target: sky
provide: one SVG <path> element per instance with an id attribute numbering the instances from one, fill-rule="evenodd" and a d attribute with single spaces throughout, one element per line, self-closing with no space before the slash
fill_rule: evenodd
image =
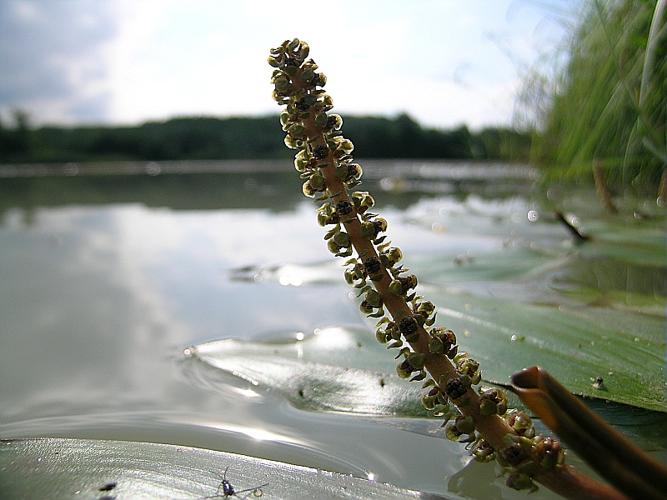
<path id="1" fill-rule="evenodd" d="M 311 55 L 328 78 L 327 90 L 333 98 L 337 113 L 393 116 L 404 111 L 426 126 L 445 128 L 466 124 L 472 128 L 511 124 L 517 92 L 528 70 L 536 64 L 549 64 L 558 47 L 562 47 L 579 0 L 340 0 L 329 2 L 306 1 L 236 0 L 0 0 L 0 116 L 7 122 L 13 109 L 27 111 L 33 124 L 132 124 L 175 116 L 210 115 L 220 116 L 259 115 L 279 112 L 271 98 L 270 69 L 266 62 L 269 49 L 289 38 L 298 37 L 310 43 Z"/>

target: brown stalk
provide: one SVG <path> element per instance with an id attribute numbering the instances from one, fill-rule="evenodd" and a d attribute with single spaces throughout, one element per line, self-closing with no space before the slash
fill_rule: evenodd
<path id="1" fill-rule="evenodd" d="M 663 207 L 667 204 L 667 166 L 663 170 L 660 181 L 657 196 L 657 202 L 658 206 Z"/>
<path id="2" fill-rule="evenodd" d="M 513 375 L 514 390 L 528 407 L 550 428 L 595 469 L 602 476 L 629 496 L 650 499 L 665 498 L 667 490 L 667 468 L 647 455 L 638 447 L 610 426 L 601 418 L 590 410 L 555 379 L 540 367 L 532 366 Z"/>
<path id="3" fill-rule="evenodd" d="M 609 486 L 598 482 L 578 472 L 571 466 L 563 465 L 550 470 L 544 470 L 536 466 L 533 472 L 535 479 L 553 491 L 567 498 L 582 499 L 622 499 L 627 498 Z M 457 407 L 465 415 L 473 417 L 476 428 L 484 438 L 494 449 L 499 450 L 505 447 L 505 436 L 514 433 L 506 421 L 497 415 L 481 415 L 479 409 L 479 396 L 471 387 L 457 403 Z M 445 356 L 433 355 L 428 350 L 429 337 L 423 327 L 419 326 L 417 340 L 409 343 L 414 351 L 426 354 L 425 367 L 435 381 L 448 380 L 458 376 L 456 368 Z M 384 304 L 395 322 L 413 313 L 403 298 L 390 293 L 389 288 L 391 278 L 386 268 L 382 266 L 381 279 L 373 282 L 377 291 L 382 295 Z M 356 215 L 348 221 L 343 222 L 344 227 L 357 254 L 365 259 L 371 257 L 378 257 L 374 244 L 361 234 L 361 223 Z M 336 161 L 331 150 L 326 159 L 326 166 L 322 170 L 328 188 L 335 202 L 345 201 L 352 203 L 345 185 L 335 174 Z M 326 145 L 325 136 L 318 131 L 313 118 L 309 118 L 304 121 L 306 134 L 315 146 Z"/>
<path id="4" fill-rule="evenodd" d="M 568 498 L 621 499 L 626 497 L 612 487 L 598 482 L 578 472 L 570 466 L 554 464 L 550 466 L 534 456 L 532 454 L 513 469 L 538 481 L 555 492 Z M 355 211 L 339 221 L 343 225 L 350 243 L 362 261 L 373 259 L 380 264 L 378 273 L 373 272 L 372 281 L 376 291 L 381 295 L 382 303 L 396 323 L 407 317 L 413 317 L 413 312 L 405 298 L 391 292 L 390 287 L 392 278 L 388 270 L 381 261 L 373 242 L 363 234 L 359 213 Z M 462 414 L 472 418 L 476 430 L 497 453 L 507 449 L 517 439 L 531 442 L 528 438 L 519 436 L 506 420 L 495 414 L 482 414 L 480 407 L 480 395 L 469 385 L 463 393 L 452 400 Z M 336 175 L 338 164 L 337 155 L 329 148 L 324 130 L 316 124 L 316 117 L 312 114 L 304 114 L 300 119 L 301 133 L 310 150 L 327 151 L 326 157 L 320 159 L 318 166 L 326 186 L 325 194 L 337 205 L 343 203 L 355 207 L 345 182 Z M 447 394 L 446 387 L 450 381 L 463 379 L 457 369 L 447 356 L 429 352 L 430 334 L 417 322 L 417 331 L 408 342 L 413 351 L 424 355 L 424 366 L 443 393 Z M 289 72 L 290 84 L 296 93 L 309 88 L 302 78 L 301 68 L 290 67 L 295 70 Z M 296 50 L 301 42 L 285 42 L 284 47 L 289 43 Z M 285 78 L 281 76 L 280 87 L 285 88 L 287 84 Z M 275 59 L 269 62 L 275 67 L 282 64 Z"/>
<path id="5" fill-rule="evenodd" d="M 607 185 L 606 178 L 604 173 L 602 161 L 595 159 L 592 164 L 592 170 L 596 188 L 596 192 L 601 203 L 608 212 L 612 214 L 618 214 L 618 209 L 614 203 L 610 192 Z"/>

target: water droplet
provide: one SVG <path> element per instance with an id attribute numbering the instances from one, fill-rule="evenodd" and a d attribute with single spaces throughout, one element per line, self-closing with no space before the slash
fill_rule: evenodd
<path id="1" fill-rule="evenodd" d="M 438 222 L 434 222 L 431 226 L 431 230 L 436 233 L 441 233 L 445 232 L 445 228 L 442 224 Z"/>
<path id="2" fill-rule="evenodd" d="M 305 336 L 303 332 L 297 332 L 295 335 L 295 337 L 297 341 L 301 341 L 304 340 Z"/>
<path id="3" fill-rule="evenodd" d="M 527 215 L 528 221 L 532 223 L 538 221 L 539 219 L 539 213 L 535 210 L 529 210 L 527 213 Z"/>
<path id="4" fill-rule="evenodd" d="M 513 334 L 511 337 L 511 342 L 521 342 L 525 340 L 525 336 L 521 335 Z"/>
<path id="5" fill-rule="evenodd" d="M 607 390 L 606 386 L 605 386 L 603 378 L 601 376 L 597 376 L 595 380 L 592 385 L 593 388 L 597 390 Z"/>
<path id="6" fill-rule="evenodd" d="M 145 171 L 147 175 L 154 176 L 159 175 L 162 171 L 162 169 L 160 165 L 154 162 L 149 162 L 145 167 Z"/>

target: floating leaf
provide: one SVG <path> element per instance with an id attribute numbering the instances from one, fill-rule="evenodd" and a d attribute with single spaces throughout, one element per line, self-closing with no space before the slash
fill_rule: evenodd
<path id="1" fill-rule="evenodd" d="M 178 499 L 212 497 L 219 494 L 222 499 L 222 489 L 218 490 L 226 469 L 226 479 L 239 491 L 263 485 L 260 492 L 267 498 L 307 499 L 340 497 L 351 498 L 415 498 L 424 496 L 417 492 L 337 473 L 229 453 L 182 446 L 136 442 L 50 438 L 0 441 L 0 490 L 4 498 L 98 498 L 106 496 L 117 498 L 165 498 Z"/>
<path id="2" fill-rule="evenodd" d="M 481 363 L 484 379 L 506 385 L 510 374 L 525 366 L 541 365 L 574 393 L 660 411 L 667 412 L 667 383 L 665 377 L 665 318 L 624 311 L 588 307 L 521 304 L 502 299 L 466 296 L 440 292 L 431 297 L 438 306 L 440 321 L 457 332 L 461 350 L 469 351 Z M 604 378 L 604 390 L 593 386 L 597 377 Z"/>
<path id="3" fill-rule="evenodd" d="M 426 416 L 419 402 L 419 385 L 405 383 L 394 374 L 393 355 L 375 341 L 368 331 L 360 329 L 329 328 L 318 330 L 315 334 L 302 339 L 285 342 L 247 342 L 231 339 L 209 342 L 190 349 L 194 357 L 208 364 L 249 382 L 276 390 L 296 406 L 311 410 L 344 412 L 373 415 Z"/>

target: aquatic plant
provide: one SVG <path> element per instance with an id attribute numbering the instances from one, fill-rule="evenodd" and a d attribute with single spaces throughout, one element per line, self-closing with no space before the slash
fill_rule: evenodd
<path id="1" fill-rule="evenodd" d="M 536 435 L 530 417 L 521 411 L 509 410 L 504 392 L 497 388 L 480 388 L 481 374 L 479 363 L 466 353 L 459 352 L 455 333 L 448 328 L 436 326 L 436 306 L 416 293 L 417 279 L 401 262 L 403 253 L 386 238 L 387 221 L 372 211 L 374 200 L 368 192 L 353 190 L 360 182 L 362 168 L 352 158 L 353 143 L 341 133 L 343 119 L 332 112 L 333 100 L 323 89 L 327 79 L 309 55 L 309 46 L 295 38 L 271 50 L 268 62 L 273 68 L 274 99 L 285 108 L 280 117 L 287 147 L 297 150 L 293 164 L 303 180 L 303 194 L 322 202 L 316 213 L 320 225 L 330 227 L 324 236 L 329 250 L 336 256 L 346 257 L 344 279 L 358 290 L 361 311 L 377 321 L 376 339 L 396 354 L 398 376 L 422 383 L 422 405 L 434 415 L 445 418 L 445 433 L 450 439 L 467 443 L 473 454 L 480 461 L 496 460 L 507 470 L 507 485 L 516 489 L 534 489 L 534 479 L 566 497 L 623 498 L 620 493 L 579 473 L 564 463 L 564 452 L 557 439 Z"/>
<path id="2" fill-rule="evenodd" d="M 667 165 L 667 42 L 667 2 L 663 0 L 622 0 L 606 2 L 592 0 L 584 3 L 568 48 L 567 63 L 554 78 L 543 78 L 527 83 L 526 93 L 537 95 L 546 92 L 548 103 L 542 122 L 536 124 L 542 131 L 536 138 L 533 159 L 546 167 L 546 172 L 553 176 L 590 177 L 593 161 L 603 170 L 612 185 L 638 183 L 656 186 Z"/>

